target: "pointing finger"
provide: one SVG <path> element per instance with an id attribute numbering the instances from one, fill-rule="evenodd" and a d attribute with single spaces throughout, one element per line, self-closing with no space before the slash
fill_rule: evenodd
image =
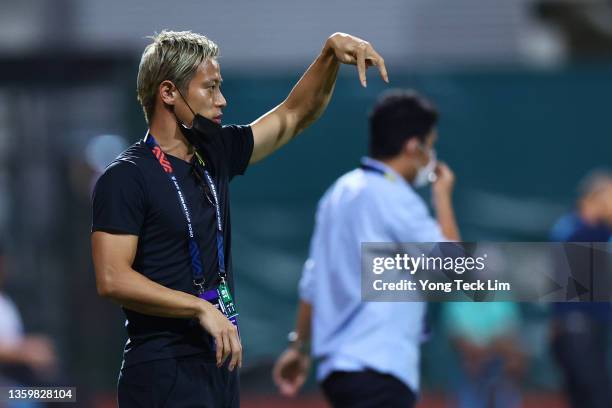
<path id="1" fill-rule="evenodd" d="M 384 61 L 383 57 L 379 57 L 379 58 L 375 63 L 379 70 L 382 78 L 386 83 L 389 83 L 389 80 L 388 75 Z"/>
<path id="2" fill-rule="evenodd" d="M 360 81 L 362 86 L 365 87 L 367 86 L 366 77 L 366 64 L 365 62 L 366 44 L 363 42 L 358 45 L 356 52 L 357 62 L 357 67 Z"/>
<path id="3" fill-rule="evenodd" d="M 380 54 L 379 54 L 370 46 L 369 52 L 373 57 L 371 58 L 374 65 L 378 67 L 381 76 L 383 80 L 387 83 L 389 83 L 388 73 L 387 72 L 384 60 Z"/>

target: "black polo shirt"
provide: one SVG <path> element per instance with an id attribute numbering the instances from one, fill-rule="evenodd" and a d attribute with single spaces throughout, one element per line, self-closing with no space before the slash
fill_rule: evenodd
<path id="1" fill-rule="evenodd" d="M 103 231 L 116 234 L 131 234 L 139 237 L 136 255 L 132 267 L 150 279 L 169 288 L 195 294 L 192 282 L 191 259 L 188 248 L 186 222 L 180 206 L 175 188 L 147 145 L 142 140 L 131 146 L 111 163 L 97 182 L 93 194 L 93 212 L 92 231 Z M 206 354 L 214 361 L 213 342 L 212 337 L 204 331 L 195 319 L 181 319 L 150 316 L 123 308 L 125 314 L 128 339 L 125 347 L 123 367 L 147 361 L 196 354 Z M 216 245 L 216 225 L 214 208 L 206 198 L 203 187 L 192 170 L 192 164 L 172 156 L 167 155 L 189 206 L 201 253 L 206 282 L 217 282 L 218 259 Z M 231 235 L 229 207 L 229 183 L 234 176 L 244 174 L 253 150 L 253 135 L 250 127 L 230 125 L 222 128 L 222 146 L 217 153 L 222 159 L 214 174 L 222 209 L 223 217 L 226 268 L 230 285 L 233 292 L 233 276 L 231 272 Z"/>

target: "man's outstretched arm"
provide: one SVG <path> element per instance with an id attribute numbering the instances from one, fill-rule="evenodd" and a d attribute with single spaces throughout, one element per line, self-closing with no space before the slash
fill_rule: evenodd
<path id="1" fill-rule="evenodd" d="M 296 135 L 318 119 L 327 107 L 333 92 L 340 63 L 357 66 L 360 81 L 362 86 L 366 86 L 366 69 L 372 65 L 377 66 L 384 81 L 388 83 L 388 77 L 383 59 L 368 42 L 353 36 L 341 33 L 335 33 L 327 39 L 321 53 L 310 66 L 292 90 L 286 99 L 279 105 L 259 118 L 251 124 L 254 138 L 254 148 L 250 163 L 254 163 L 264 158 L 285 144 Z"/>

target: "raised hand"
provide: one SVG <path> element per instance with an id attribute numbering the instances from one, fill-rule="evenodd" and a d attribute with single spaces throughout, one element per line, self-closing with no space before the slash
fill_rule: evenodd
<path id="1" fill-rule="evenodd" d="M 338 61 L 345 64 L 356 65 L 358 72 L 360 81 L 363 87 L 367 87 L 366 72 L 367 68 L 371 66 L 375 66 L 379 69 L 381 77 L 385 82 L 389 82 L 388 76 L 383 58 L 379 55 L 369 42 L 348 34 L 342 33 L 335 33 L 328 38 L 327 43 L 333 51 Z"/>

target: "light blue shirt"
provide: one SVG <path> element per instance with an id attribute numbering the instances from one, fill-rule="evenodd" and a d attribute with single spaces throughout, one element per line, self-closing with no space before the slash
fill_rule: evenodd
<path id="1" fill-rule="evenodd" d="M 436 220 L 432 218 L 423 200 L 403 178 L 391 168 L 376 160 L 364 158 L 361 163 L 383 170 L 386 174 L 360 169 L 354 170 L 340 177 L 328 190 L 319 202 L 309 256 L 305 264 L 299 286 L 301 299 L 313 306 L 312 335 L 312 354 L 318 362 L 317 379 L 321 382 L 333 371 L 361 371 L 368 368 L 395 376 L 417 393 L 419 386 L 420 343 L 422 338 L 426 305 L 418 302 L 361 302 L 361 242 L 435 242 L 446 241 Z"/>

